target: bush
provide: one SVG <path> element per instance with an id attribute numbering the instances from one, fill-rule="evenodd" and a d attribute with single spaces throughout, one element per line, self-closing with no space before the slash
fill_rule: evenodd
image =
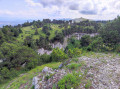
<path id="1" fill-rule="evenodd" d="M 44 63 L 48 63 L 52 61 L 50 58 L 50 55 L 44 54 L 40 56 L 40 60 Z"/>
<path id="2" fill-rule="evenodd" d="M 67 55 L 68 53 L 68 55 L 71 59 L 74 55 L 73 50 L 69 49 Z"/>
<path id="3" fill-rule="evenodd" d="M 81 47 L 80 42 L 81 41 L 77 40 L 73 37 L 69 39 L 69 42 L 65 50 L 66 53 L 69 49 L 73 50 L 75 48 L 80 48 Z"/>
<path id="4" fill-rule="evenodd" d="M 5 79 L 9 79 L 10 77 L 10 71 L 5 67 L 4 66 L 0 72 L 2 73 L 0 73 L 3 77 Z"/>
<path id="5" fill-rule="evenodd" d="M 75 88 L 78 86 L 79 82 L 78 82 L 76 77 L 72 74 L 67 74 L 67 75 L 62 78 L 64 79 L 61 79 L 58 83 L 58 88 L 61 89 L 71 89 L 72 87 Z"/>
<path id="6" fill-rule="evenodd" d="M 71 59 L 75 62 L 78 62 L 78 59 L 76 58 Z"/>
<path id="7" fill-rule="evenodd" d="M 82 50 L 77 48 L 74 48 L 73 52 L 74 54 L 74 56 L 79 56 L 82 52 Z"/>
<path id="8" fill-rule="evenodd" d="M 72 69 L 77 69 L 79 67 L 83 65 L 80 64 L 75 63 L 71 64 L 67 66 L 68 68 L 74 70 Z"/>
<path id="9" fill-rule="evenodd" d="M 83 37 L 82 35 L 80 42 L 81 40 L 81 46 L 85 47 L 89 45 L 91 42 L 91 37 L 88 35 L 84 35 Z"/>
<path id="10" fill-rule="evenodd" d="M 51 54 L 51 60 L 55 62 L 60 61 L 61 61 L 68 58 L 67 54 L 64 53 L 63 49 L 56 48 L 56 50 L 55 48 Z"/>
<path id="11" fill-rule="evenodd" d="M 93 40 L 93 41 L 87 48 L 88 51 L 99 51 L 103 50 L 103 41 L 101 37 L 99 37 Z"/>
<path id="12" fill-rule="evenodd" d="M 28 47 L 15 44 L 11 43 L 4 43 L 2 46 L 1 44 L 0 51 L 3 55 L 6 60 L 3 61 L 5 62 L 3 62 L 1 67 L 5 67 L 4 66 L 8 68 L 9 69 L 14 68 L 18 68 L 19 67 L 20 68 L 25 62 L 26 64 L 26 68 L 32 69 L 31 68 L 35 67 L 35 65 L 37 65 L 38 60 L 37 60 L 39 57 L 36 52 L 32 49 Z"/>
<path id="13" fill-rule="evenodd" d="M 90 80 L 89 79 L 85 85 L 85 89 L 89 89 L 91 85 L 92 85 Z"/>
<path id="14" fill-rule="evenodd" d="M 72 49 L 74 50 L 69 49 L 67 55 L 68 53 L 68 55 L 70 58 L 78 56 L 82 53 L 82 50 L 77 48 Z"/>
<path id="15" fill-rule="evenodd" d="M 115 51 L 118 52 L 120 52 L 120 44 L 118 45 L 116 45 Z"/>

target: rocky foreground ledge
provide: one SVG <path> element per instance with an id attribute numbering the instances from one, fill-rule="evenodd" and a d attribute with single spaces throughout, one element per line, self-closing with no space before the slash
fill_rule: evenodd
<path id="1" fill-rule="evenodd" d="M 87 68 L 88 71 L 85 77 L 81 82 L 76 89 L 85 89 L 86 80 L 90 80 L 91 82 L 91 84 L 89 88 L 87 89 L 120 89 L 120 55 L 116 54 L 110 54 L 112 53 L 107 54 L 103 53 L 92 53 L 94 54 L 90 54 L 83 56 L 79 57 L 77 62 L 75 63 L 77 64 L 81 64 L 79 63 L 84 62 L 85 64 L 84 66 L 80 67 L 76 70 L 74 71 L 78 72 L 81 71 L 83 75 L 86 73 L 84 73 Z M 66 75 L 69 73 L 71 73 L 71 70 L 66 66 L 64 68 L 56 70 L 50 69 L 52 68 L 45 67 L 39 75 L 34 77 L 33 80 L 32 84 L 34 85 L 34 89 L 52 89 L 53 86 L 61 79 Z M 73 62 L 73 60 L 70 60 L 72 61 L 68 64 L 67 65 L 71 65 Z"/>
<path id="2" fill-rule="evenodd" d="M 54 70 L 48 67 L 45 67 L 39 75 L 34 77 L 32 83 L 33 86 L 34 84 L 34 89 L 52 89 L 53 85 L 58 82 L 61 78 L 67 74 L 64 69 L 60 70 L 55 70 L 57 69 Z"/>

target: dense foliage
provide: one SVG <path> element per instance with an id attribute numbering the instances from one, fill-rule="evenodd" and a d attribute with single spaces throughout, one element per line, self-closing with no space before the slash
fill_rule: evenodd
<path id="1" fill-rule="evenodd" d="M 120 22 L 120 18 L 119 15 L 116 19 L 107 23 L 105 22 L 88 21 L 84 21 L 77 23 L 72 23 L 72 21 L 71 20 L 67 21 L 59 20 L 55 20 L 55 18 L 52 22 L 50 19 L 45 19 L 42 21 L 39 20 L 37 21 L 28 22 L 28 21 L 23 24 L 19 24 L 15 26 L 3 26 L 0 30 L 0 58 L 3 62 L 0 63 L 0 82 L 4 82 L 3 81 L 11 78 L 17 76 L 19 71 L 24 70 L 29 70 L 37 66 L 37 65 L 41 65 L 45 63 L 53 62 L 57 61 L 63 61 L 66 59 L 78 56 L 82 53 L 82 50 L 91 51 L 115 51 L 120 52 L 120 25 L 119 27 Z M 68 45 L 65 50 L 59 49 L 58 48 L 54 49 L 51 55 L 43 54 L 45 55 L 39 55 L 36 51 L 36 49 L 42 48 L 50 50 L 52 50 L 50 43 L 59 42 L 63 43 L 64 41 L 64 37 L 72 34 L 77 32 L 80 33 L 90 33 L 88 34 L 94 33 L 98 33 L 99 31 L 99 35 L 94 37 L 90 37 L 89 35 L 85 35 L 80 39 L 82 40 L 77 40 L 73 37 L 68 40 Z"/>

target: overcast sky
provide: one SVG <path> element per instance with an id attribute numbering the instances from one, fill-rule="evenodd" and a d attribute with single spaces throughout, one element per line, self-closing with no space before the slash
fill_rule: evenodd
<path id="1" fill-rule="evenodd" d="M 7 19 L 11 20 L 24 19 L 36 19 L 51 18 L 49 19 L 58 18 L 56 19 L 63 18 L 79 18 L 81 17 L 90 19 L 101 20 L 109 20 L 113 19 L 119 15 L 120 15 L 120 0 L 0 0 L 0 21 L 2 21 Z"/>

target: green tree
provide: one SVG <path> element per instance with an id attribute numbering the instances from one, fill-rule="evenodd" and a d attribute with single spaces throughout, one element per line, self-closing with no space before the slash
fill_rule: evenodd
<path id="1" fill-rule="evenodd" d="M 81 40 L 81 46 L 85 46 L 85 47 L 89 45 L 91 42 L 91 37 L 89 35 L 85 35 L 82 37 L 81 38 L 80 42 Z"/>
<path id="2" fill-rule="evenodd" d="M 104 50 L 103 47 L 103 43 L 104 45 L 103 40 L 101 37 L 98 37 L 94 39 L 88 47 L 87 50 L 92 51 L 90 50 L 95 51 L 100 51 Z"/>
<path id="3" fill-rule="evenodd" d="M 3 68 L 5 66 L 10 69 L 11 68 L 15 68 L 20 67 L 24 64 L 26 64 L 26 66 L 30 65 L 30 63 L 32 63 L 31 68 L 29 67 L 31 66 L 27 67 L 30 69 L 34 67 L 35 67 L 36 64 L 37 66 L 38 59 L 37 61 L 38 57 L 38 56 L 36 52 L 32 49 L 28 47 L 24 46 L 22 46 L 10 43 L 3 43 L 0 48 L 0 51 L 3 55 L 6 60 L 4 60 L 4 62 L 2 64 Z"/>

